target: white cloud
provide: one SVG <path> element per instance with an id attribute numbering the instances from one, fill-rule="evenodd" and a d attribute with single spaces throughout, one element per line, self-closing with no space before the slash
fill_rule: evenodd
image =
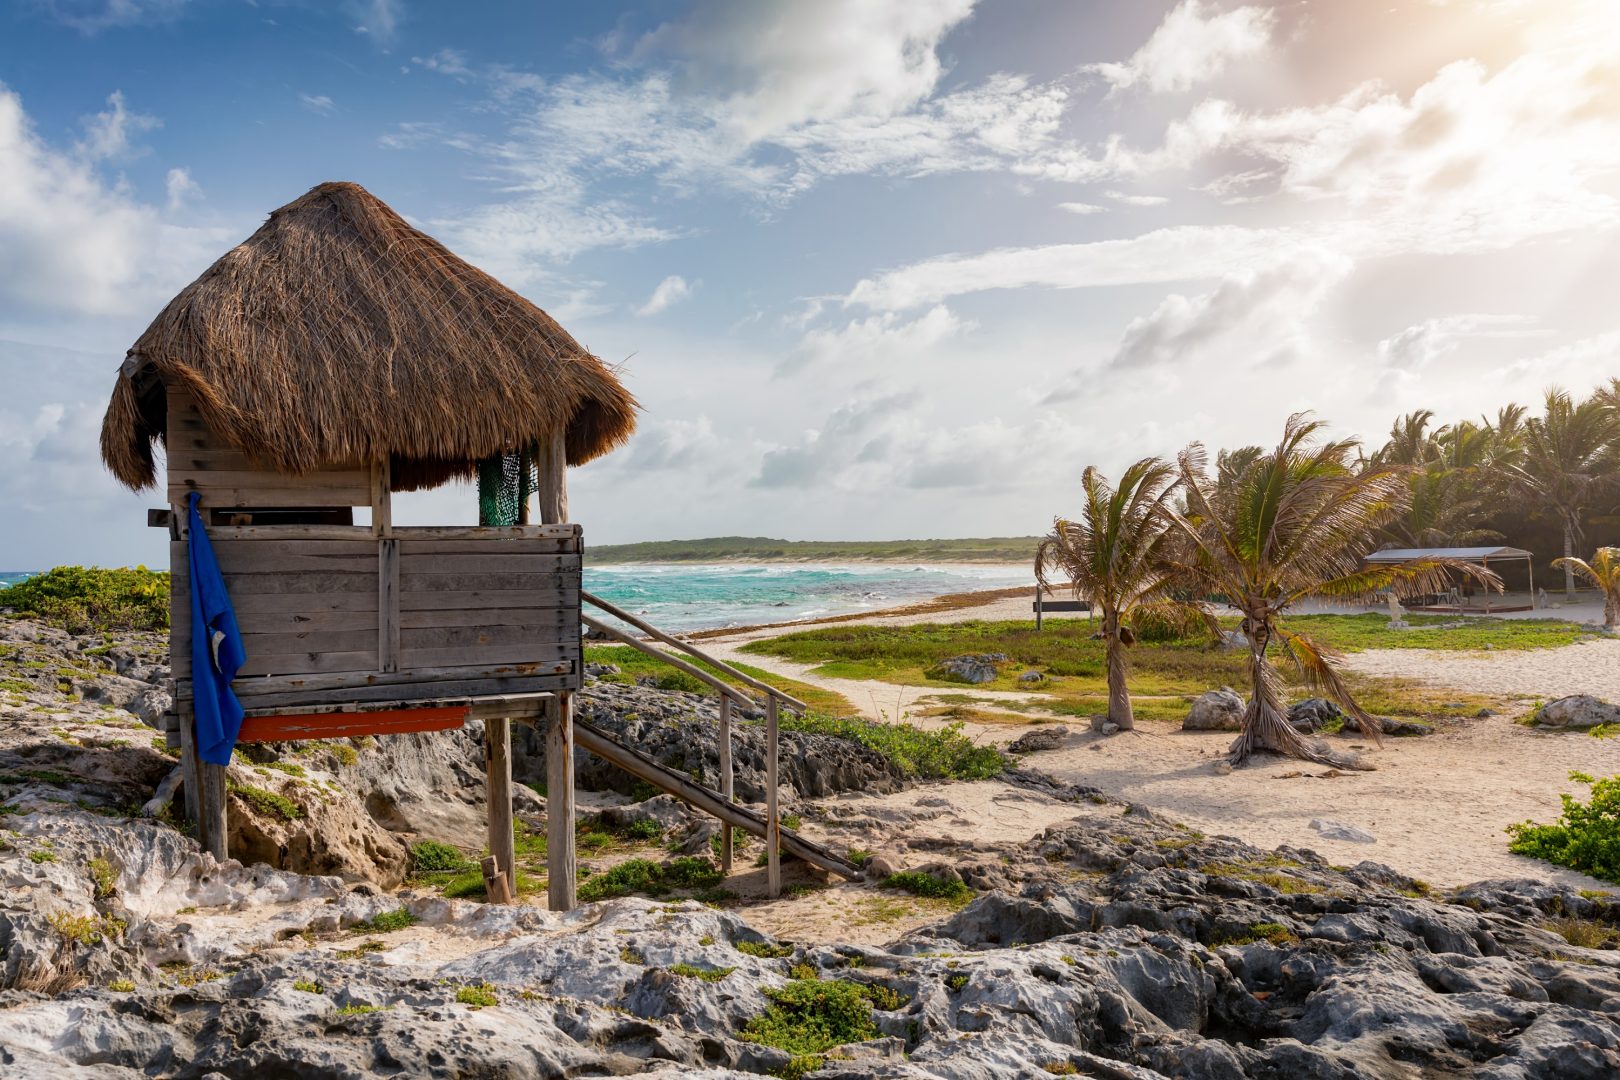
<path id="1" fill-rule="evenodd" d="M 180 209 L 187 201 L 202 196 L 201 188 L 192 178 L 188 169 L 177 167 L 169 170 L 166 176 L 167 207 L 171 212 Z"/>
<path id="2" fill-rule="evenodd" d="M 689 297 L 694 289 L 680 275 L 670 275 L 659 282 L 646 302 L 636 312 L 637 317 L 648 317 L 659 313 Z"/>
<path id="3" fill-rule="evenodd" d="M 1079 215 L 1092 215 L 1106 212 L 1106 208 L 1093 204 L 1078 202 L 1063 202 L 1058 204 L 1061 209 Z"/>
<path id="4" fill-rule="evenodd" d="M 708 417 L 700 416 L 693 420 L 656 418 L 643 421 L 627 447 L 606 460 L 611 469 L 639 473 L 680 470 L 684 479 L 698 477 L 726 467 L 731 457 L 725 444 L 718 438 Z"/>
<path id="5" fill-rule="evenodd" d="M 1148 195 L 1132 194 L 1116 190 L 1110 190 L 1105 193 L 1107 197 L 1124 205 L 1136 207 L 1155 207 L 1165 205 L 1170 201 L 1167 197 Z"/>
<path id="6" fill-rule="evenodd" d="M 1252 229 L 1235 226 L 1185 226 L 1158 230 L 1128 239 L 995 250 L 973 255 L 945 255 L 886 272 L 858 282 L 844 301 L 881 310 L 901 310 L 983 290 L 1031 287 L 1072 288 L 1212 279 L 1250 267 L 1307 243 L 1301 234 L 1289 229 Z"/>
<path id="7" fill-rule="evenodd" d="M 107 110 L 82 118 L 85 135 L 76 147 L 80 155 L 90 161 L 118 161 L 140 156 L 148 151 L 133 144 L 133 137 L 161 126 L 161 121 L 152 116 L 128 111 L 122 91 L 114 91 L 107 99 Z"/>
<path id="8" fill-rule="evenodd" d="M 38 0 L 41 6 L 57 21 L 88 36 L 110 29 L 172 21 L 187 7 L 188 0 L 88 0 Z"/>
<path id="9" fill-rule="evenodd" d="M 344 10 L 355 21 L 354 32 L 367 36 L 386 50 L 396 40 L 404 6 L 402 0 L 345 0 Z"/>
<path id="10" fill-rule="evenodd" d="M 1267 50 L 1276 15 L 1266 8 L 1247 6 L 1225 12 L 1202 0 L 1186 0 L 1168 13 L 1148 41 L 1127 62 L 1096 64 L 1087 69 L 1101 75 L 1117 92 L 1141 85 L 1156 93 L 1181 92 L 1219 76 L 1234 61 L 1252 58 Z"/>
<path id="11" fill-rule="evenodd" d="M 1376 352 L 1386 365 L 1406 371 L 1416 371 L 1454 353 L 1464 341 L 1472 339 L 1541 337 L 1549 335 L 1552 331 L 1536 328 L 1537 318 L 1519 315 L 1461 314 L 1428 319 L 1379 342 Z"/>
<path id="12" fill-rule="evenodd" d="M 434 72 L 457 78 L 461 78 L 472 75 L 472 71 L 467 62 L 467 55 L 464 51 L 452 48 L 442 48 L 429 57 L 412 57 L 412 63 Z"/>
<path id="13" fill-rule="evenodd" d="M 334 109 L 335 104 L 332 98 L 326 95 L 314 95 L 301 92 L 298 96 L 300 103 L 310 110 L 322 114 L 328 114 Z"/>
<path id="14" fill-rule="evenodd" d="M 913 320 L 904 320 L 891 311 L 850 322 L 841 328 L 809 331 L 791 357 L 779 369 L 785 372 L 809 366 L 836 363 L 863 368 L 876 364 L 892 366 L 922 358 L 932 349 L 949 339 L 971 331 L 975 324 L 960 319 L 941 303 Z"/>
<path id="15" fill-rule="evenodd" d="M 18 95 L 0 84 L 0 252 L 0 312 L 8 308 L 58 310 L 95 314 L 141 311 L 202 269 L 220 250 L 226 237 L 218 231 L 165 225 L 155 207 L 139 201 L 123 187 L 103 183 L 86 153 L 57 151 L 45 143 L 32 128 Z"/>
<path id="16" fill-rule="evenodd" d="M 1501 369 L 1496 377 L 1505 381 L 1519 381 L 1527 376 L 1538 380 L 1538 386 L 1557 384 L 1573 390 L 1606 383 L 1613 378 L 1620 363 L 1620 329 L 1585 338 L 1538 355 L 1521 359 Z"/>

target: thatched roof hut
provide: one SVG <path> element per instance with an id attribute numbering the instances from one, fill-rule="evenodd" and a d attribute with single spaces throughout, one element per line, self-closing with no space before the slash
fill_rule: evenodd
<path id="1" fill-rule="evenodd" d="M 185 387 L 210 430 L 263 467 L 294 475 L 342 464 L 390 461 L 393 490 L 412 490 L 474 475 L 478 461 L 565 429 L 567 463 L 579 465 L 620 445 L 634 431 L 636 403 L 611 370 L 541 309 L 458 257 L 355 183 L 325 183 L 271 214 L 267 222 L 177 295 L 129 350 L 104 421 L 101 443 L 104 462 L 121 481 L 138 490 L 156 482 L 153 443 L 166 438 L 165 386 Z"/>

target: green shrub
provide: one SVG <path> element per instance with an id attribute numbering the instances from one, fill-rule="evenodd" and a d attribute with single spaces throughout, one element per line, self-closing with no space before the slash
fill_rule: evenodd
<path id="1" fill-rule="evenodd" d="M 707 859 L 691 856 L 682 856 L 674 859 L 665 867 L 661 868 L 661 877 L 669 887 L 684 889 L 699 889 L 717 886 L 725 877 L 719 868 Z"/>
<path id="2" fill-rule="evenodd" d="M 109 569 L 63 565 L 0 590 L 0 606 L 37 616 L 72 633 L 117 630 L 162 630 L 168 627 L 170 575 L 165 571 L 152 571 L 143 567 Z"/>
<path id="3" fill-rule="evenodd" d="M 995 747 L 978 745 L 962 733 L 959 723 L 928 731 L 903 723 L 881 723 L 855 717 L 835 718 L 813 714 L 801 717 L 785 714 L 780 717 L 781 729 L 837 737 L 858 743 L 888 759 L 908 778 L 973 780 L 994 778 L 1004 772 L 1005 760 Z"/>
<path id="4" fill-rule="evenodd" d="M 94 897 L 98 900 L 105 900 L 115 895 L 118 879 L 118 871 L 110 861 L 102 856 L 90 859 L 87 866 L 94 888 Z"/>
<path id="5" fill-rule="evenodd" d="M 279 817 L 288 822 L 296 820 L 304 816 L 303 809 L 286 796 L 260 788 L 233 781 L 227 781 L 227 789 L 238 796 L 262 814 Z"/>
<path id="6" fill-rule="evenodd" d="M 794 981 L 781 988 L 764 991 L 771 1003 L 764 1013 L 748 1021 L 738 1034 L 742 1039 L 781 1049 L 793 1055 L 815 1055 L 835 1046 L 874 1039 L 879 1034 L 872 1020 L 873 1005 L 862 987 L 845 981 L 811 979 Z"/>
<path id="7" fill-rule="evenodd" d="M 361 1016 L 381 1011 L 383 1007 L 366 1004 L 349 1004 L 335 1010 L 335 1015 L 339 1017 Z"/>
<path id="8" fill-rule="evenodd" d="M 303 979 L 295 980 L 294 989 L 303 992 L 313 994 L 324 994 L 324 988 L 317 982 Z"/>
<path id="9" fill-rule="evenodd" d="M 793 947 L 788 945 L 778 945 L 767 942 L 758 942 L 745 941 L 735 943 L 734 947 L 737 951 L 763 959 L 779 959 L 791 956 L 794 951 Z"/>
<path id="10" fill-rule="evenodd" d="M 384 933 L 405 929 L 421 921 L 404 907 L 381 913 L 352 927 L 353 933 Z"/>
<path id="11" fill-rule="evenodd" d="M 681 977 L 694 978 L 707 982 L 714 983 L 722 980 L 737 968 L 733 967 L 707 968 L 685 963 L 677 963 L 667 968 L 671 973 Z"/>
<path id="12" fill-rule="evenodd" d="M 649 895 L 661 895 L 669 890 L 661 881 L 658 864 L 646 859 L 631 859 L 585 881 L 578 887 L 578 898 L 583 901 L 596 901 L 640 892 Z"/>
<path id="13" fill-rule="evenodd" d="M 957 901 L 970 900 L 975 894 L 970 887 L 959 881 L 952 881 L 921 871 L 902 871 L 890 876 L 881 883 L 884 887 L 901 889 L 921 897 Z"/>
<path id="14" fill-rule="evenodd" d="M 114 980 L 107 985 L 110 991 L 121 993 L 128 993 L 136 990 L 136 984 L 130 979 L 125 978 Z"/>
<path id="15" fill-rule="evenodd" d="M 460 987 L 456 994 L 456 1001 L 474 1008 L 491 1007 L 498 1005 L 498 999 L 495 989 L 490 985 L 485 983 Z"/>
<path id="16" fill-rule="evenodd" d="M 1539 824 L 1528 821 L 1509 826 L 1510 851 L 1574 869 L 1607 881 L 1620 883 L 1620 776 L 1599 779 L 1575 771 L 1569 778 L 1590 788 L 1590 801 L 1584 804 L 1570 794 L 1562 795 L 1563 812 L 1557 823 Z"/>
<path id="17" fill-rule="evenodd" d="M 466 868 L 472 863 L 465 854 L 450 844 L 434 840 L 422 840 L 410 846 L 412 871 L 418 873 L 457 872 Z"/>

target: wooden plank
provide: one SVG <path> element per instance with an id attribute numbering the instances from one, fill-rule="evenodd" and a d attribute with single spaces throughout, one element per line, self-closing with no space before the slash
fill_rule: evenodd
<path id="1" fill-rule="evenodd" d="M 498 662 L 450 667 L 423 667 L 391 673 L 294 674 L 238 678 L 232 687 L 238 695 L 287 692 L 292 693 L 344 688 L 404 686 L 440 680 L 516 679 L 575 673 L 576 659 L 568 658 L 550 661 L 518 662 Z M 445 693 L 462 693 L 446 689 Z"/>
<path id="2" fill-rule="evenodd" d="M 572 555 L 578 557 L 581 553 L 577 538 L 551 537 L 552 538 L 429 540 L 401 539 L 401 554 L 412 556 L 474 555 Z"/>
<path id="3" fill-rule="evenodd" d="M 575 846 L 574 735 L 572 694 L 560 693 L 549 706 L 546 735 L 548 876 L 548 899 L 550 910 L 571 911 L 577 904 L 576 886 L 577 870 Z"/>
<path id="4" fill-rule="evenodd" d="M 232 591 L 232 604 L 240 620 L 249 615 L 285 615 L 292 618 L 303 617 L 314 619 L 324 613 L 364 615 L 372 620 L 370 625 L 376 626 L 378 596 L 374 591 L 348 592 L 258 594 L 248 593 L 240 595 Z"/>
<path id="5" fill-rule="evenodd" d="M 425 554 L 401 555 L 401 573 L 420 575 L 462 574 L 488 572 L 503 573 L 555 573 L 581 570 L 581 558 L 580 554 L 533 554 L 495 551 L 487 554 Z"/>
<path id="6" fill-rule="evenodd" d="M 328 633 L 338 631 L 368 630 L 376 634 L 379 620 L 375 610 L 322 610 L 303 612 L 279 612 L 247 611 L 235 604 L 239 629 L 245 635 Z"/>
<path id="7" fill-rule="evenodd" d="M 558 573 L 472 573 L 460 574 L 428 573 L 401 573 L 401 595 L 422 592 L 458 592 L 484 590 L 503 592 L 578 590 L 581 583 L 580 570 Z"/>
<path id="8" fill-rule="evenodd" d="M 314 629 L 281 633 L 261 632 L 257 626 L 251 628 L 239 624 L 245 653 L 248 657 L 327 652 L 362 652 L 376 645 L 378 632 L 375 626 L 357 629 Z"/>
<path id="9" fill-rule="evenodd" d="M 402 648 L 400 654 L 400 667 L 405 670 L 433 667 L 452 667 L 510 663 L 514 664 L 559 662 L 580 656 L 580 647 L 577 641 L 572 645 L 561 643 L 532 643 L 488 646 L 463 646 L 439 648 Z M 355 670 L 333 668 L 327 670 Z"/>
<path id="10" fill-rule="evenodd" d="M 405 630 L 432 627 L 522 626 L 556 632 L 578 627 L 579 607 L 549 607 L 475 608 L 401 611 L 400 626 Z M 549 640 L 559 640 L 563 635 L 557 632 L 557 637 Z"/>
<path id="11" fill-rule="evenodd" d="M 723 694 L 719 701 L 719 722 L 718 745 L 720 781 L 720 793 L 726 803 L 734 803 L 734 772 L 731 739 L 731 698 Z M 732 827 L 721 820 L 721 846 L 720 857 L 722 873 L 727 874 L 731 872 L 734 856 L 734 837 Z"/>
<path id="12" fill-rule="evenodd" d="M 177 472 L 171 465 L 169 473 L 169 488 L 195 489 L 205 491 L 225 489 L 253 489 L 329 491 L 338 490 L 362 493 L 362 498 L 355 505 L 370 506 L 371 482 L 369 468 L 324 469 L 298 474 L 255 468 L 236 470 L 202 470 L 192 473 Z"/>
<path id="13" fill-rule="evenodd" d="M 373 463 L 370 470 L 371 492 L 372 529 L 378 536 L 387 537 L 392 536 L 391 493 L 391 460 L 385 456 L 379 461 Z"/>
<path id="14" fill-rule="evenodd" d="M 307 710 L 329 704 L 338 705 L 389 703 L 399 704 L 446 695 L 460 695 L 475 698 L 558 691 L 577 686 L 580 679 L 570 671 L 548 675 L 497 679 L 435 680 L 383 686 L 355 685 L 339 689 L 301 690 L 287 692 L 239 694 L 244 707 L 257 711 L 270 710 Z"/>
<path id="15" fill-rule="evenodd" d="M 342 573 L 375 573 L 377 568 L 377 544 L 375 538 L 367 535 L 352 541 L 219 541 L 210 534 L 211 545 L 222 572 L 227 575 L 304 571 Z M 180 561 L 186 558 L 185 542 L 171 543 L 171 560 Z"/>
<path id="16" fill-rule="evenodd" d="M 483 858 L 480 864 L 485 886 L 486 902 L 498 904 L 508 904 L 513 902 L 512 886 L 505 871 L 501 870 L 496 856 L 492 855 Z"/>
<path id="17" fill-rule="evenodd" d="M 767 698 L 766 739 L 766 826 L 765 839 L 767 858 L 767 891 L 771 898 L 779 897 L 781 889 L 781 868 L 780 864 L 781 834 L 778 779 L 779 765 L 779 723 L 777 699 L 773 696 Z"/>
<path id="18" fill-rule="evenodd" d="M 462 727 L 470 710 L 468 706 L 453 707 L 400 709 L 357 712 L 281 714 L 245 718 L 237 742 L 348 738 L 360 736 L 450 730 Z"/>
<path id="19" fill-rule="evenodd" d="M 437 591 L 403 591 L 401 595 L 401 613 L 445 610 L 468 610 L 486 608 L 506 610 L 529 610 L 555 608 L 575 612 L 579 612 L 580 592 L 576 587 L 538 590 L 514 590 L 480 589 Z"/>
<path id="20" fill-rule="evenodd" d="M 1088 601 L 1036 601 L 1032 606 L 1032 610 L 1038 613 L 1043 611 L 1048 612 L 1088 612 L 1092 609 Z"/>
<path id="21" fill-rule="evenodd" d="M 426 649 L 473 648 L 513 645 L 539 645 L 545 647 L 568 643 L 568 636 L 559 634 L 549 637 L 542 636 L 539 627 L 532 624 L 508 625 L 453 625 L 417 628 L 399 631 L 400 647 L 407 652 Z"/>
<path id="22" fill-rule="evenodd" d="M 399 670 L 402 646 L 400 615 L 400 559 L 397 539 L 385 537 L 379 541 L 378 598 L 379 619 L 378 646 L 381 671 L 394 672 Z"/>
<path id="23" fill-rule="evenodd" d="M 375 648 L 375 635 L 367 635 L 369 647 L 364 649 L 328 652 L 315 651 L 249 654 L 238 674 L 237 681 L 257 676 L 294 676 L 327 673 L 346 673 L 363 676 L 378 671 L 378 655 Z M 173 656 L 172 672 L 175 677 L 191 677 L 190 654 Z"/>
<path id="24" fill-rule="evenodd" d="M 226 585 L 234 606 L 241 596 L 273 594 L 306 594 L 363 593 L 368 596 L 367 605 L 374 607 L 377 599 L 377 588 L 375 578 L 364 573 L 322 572 L 259 573 L 238 575 L 226 574 Z M 184 596 L 189 588 L 183 574 L 173 577 L 173 589 Z"/>
<path id="25" fill-rule="evenodd" d="M 504 537 L 513 539 L 559 537 L 579 538 L 582 534 L 581 526 L 573 523 L 548 523 L 508 526 L 396 526 L 395 535 L 402 539 L 427 540 L 431 539 L 444 540 L 499 538 Z"/>
<path id="26" fill-rule="evenodd" d="M 510 721 L 505 718 L 485 719 L 485 747 L 487 826 L 488 848 L 495 863 L 493 876 L 504 879 L 506 889 L 489 893 L 488 899 L 493 902 L 509 902 L 516 886 L 515 852 L 510 745 Z M 496 900 L 502 892 L 507 901 Z"/>
<path id="27" fill-rule="evenodd" d="M 217 525 L 210 528 L 210 538 L 216 542 L 279 540 L 362 540 L 374 537 L 373 530 L 367 526 L 324 524 L 262 524 L 237 526 Z"/>
<path id="28" fill-rule="evenodd" d="M 203 496 L 203 505 L 212 509 L 238 508 L 315 507 L 350 507 L 367 505 L 369 494 L 365 486 L 354 489 L 298 489 L 283 487 L 269 487 L 201 488 L 182 485 L 170 485 L 168 490 L 169 498 L 177 504 L 184 504 L 191 490 L 198 490 Z"/>

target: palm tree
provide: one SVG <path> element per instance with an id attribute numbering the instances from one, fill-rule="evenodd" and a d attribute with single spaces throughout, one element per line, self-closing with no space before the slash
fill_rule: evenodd
<path id="1" fill-rule="evenodd" d="M 1135 641 L 1127 620 L 1143 608 L 1167 609 L 1177 605 L 1167 595 L 1171 572 L 1166 554 L 1172 536 L 1165 510 L 1176 482 L 1173 467 L 1152 456 L 1130 465 L 1114 488 L 1095 467 L 1087 467 L 1082 476 L 1084 502 L 1078 519 L 1056 519 L 1052 531 L 1038 546 L 1035 569 L 1040 588 L 1046 589 L 1050 572 L 1065 574 L 1077 598 L 1088 598 L 1100 608 L 1102 637 L 1105 641 L 1109 720 L 1123 730 L 1133 729 L 1133 712 L 1127 686 L 1128 670 L 1124 649 Z"/>
<path id="2" fill-rule="evenodd" d="M 1275 640 L 1311 688 L 1336 700 L 1374 742 L 1381 737 L 1381 725 L 1358 705 L 1336 671 L 1339 655 L 1281 622 L 1286 610 L 1307 597 L 1366 598 L 1385 588 L 1402 593 L 1438 590 L 1454 569 L 1496 582 L 1474 568 L 1442 559 L 1374 568 L 1363 565 L 1364 555 L 1375 548 L 1379 531 L 1402 512 L 1410 495 L 1405 470 L 1392 467 L 1358 469 L 1355 441 L 1313 442 L 1323 424 L 1298 413 L 1289 418 L 1277 449 L 1253 458 L 1240 474 L 1211 481 L 1203 448 L 1195 442 L 1177 457 L 1185 510 L 1166 510 L 1187 544 L 1176 569 L 1201 595 L 1217 596 L 1239 610 L 1249 647 L 1250 696 L 1241 734 L 1230 749 L 1234 765 L 1259 749 L 1324 763 L 1337 761 L 1323 745 L 1305 740 L 1288 723 L 1278 678 L 1266 654 Z"/>
<path id="3" fill-rule="evenodd" d="M 1604 628 L 1613 633 L 1620 624 L 1620 548 L 1603 547 L 1598 549 L 1590 561 L 1567 556 L 1554 561 L 1553 566 L 1578 574 L 1588 580 L 1603 592 L 1605 599 Z"/>
<path id="4" fill-rule="evenodd" d="M 1577 403 L 1564 390 L 1550 389 L 1545 396 L 1545 414 L 1525 422 L 1523 461 L 1512 471 L 1520 487 L 1557 516 L 1562 528 L 1566 598 L 1574 599 L 1575 572 L 1572 560 L 1576 543 L 1582 538 L 1582 514 L 1595 497 L 1615 484 L 1616 437 L 1620 430 L 1613 409 L 1599 396 Z"/>

